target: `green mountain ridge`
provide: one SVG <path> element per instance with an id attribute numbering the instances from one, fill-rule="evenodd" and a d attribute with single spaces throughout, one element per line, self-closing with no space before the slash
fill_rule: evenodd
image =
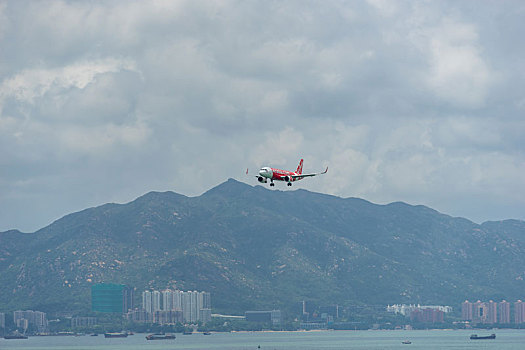
<path id="1" fill-rule="evenodd" d="M 465 299 L 515 299 L 525 297 L 525 221 L 513 220 L 476 224 L 466 219 L 451 217 L 424 206 L 414 206 L 401 202 L 379 205 L 357 198 L 343 198 L 301 190 L 279 191 L 248 185 L 230 179 L 197 197 L 188 197 L 172 192 L 150 192 L 126 204 L 107 204 L 68 215 L 33 233 L 22 233 L 16 230 L 0 233 L 0 312 L 26 308 L 50 312 L 57 311 L 87 312 L 90 307 L 90 286 L 96 282 L 122 283 L 135 287 L 138 295 L 145 289 L 170 287 L 186 290 L 205 290 L 211 292 L 214 312 L 241 313 L 248 309 L 287 308 L 302 300 L 312 300 L 321 304 L 360 305 L 383 305 L 395 303 L 416 303 L 457 305 Z"/>

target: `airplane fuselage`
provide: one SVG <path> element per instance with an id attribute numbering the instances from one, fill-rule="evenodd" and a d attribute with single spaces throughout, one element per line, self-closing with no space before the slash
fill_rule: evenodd
<path id="1" fill-rule="evenodd" d="M 297 168 L 296 172 L 269 167 L 262 167 L 259 171 L 258 175 L 255 175 L 260 183 L 266 183 L 270 180 L 270 186 L 274 186 L 273 181 L 282 181 L 287 182 L 287 186 L 291 186 L 294 181 L 300 180 L 306 177 L 310 177 L 318 175 L 324 174 L 328 171 L 327 167 L 325 171 L 319 173 L 315 173 L 303 174 L 303 159 L 301 159 Z M 248 175 L 248 168 L 246 172 Z"/>
<path id="2" fill-rule="evenodd" d="M 262 167 L 259 172 L 259 182 L 264 182 L 265 184 L 268 180 L 275 181 L 273 180 L 280 181 L 291 182 L 296 181 L 302 179 L 302 177 L 296 177 L 301 175 L 295 172 L 268 167 Z"/>

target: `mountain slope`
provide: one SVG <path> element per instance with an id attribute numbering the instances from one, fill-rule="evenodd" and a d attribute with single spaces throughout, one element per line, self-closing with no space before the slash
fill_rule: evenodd
<path id="1" fill-rule="evenodd" d="M 277 307 L 285 309 L 302 299 L 313 300 L 326 304 L 382 304 L 405 302 L 457 304 L 466 298 L 522 298 L 525 285 L 525 222 L 514 220 L 476 224 L 465 219 L 446 216 L 426 207 L 397 203 L 378 205 L 356 198 L 342 198 L 304 191 L 272 191 L 259 186 L 253 187 L 231 179 L 200 196 L 191 198 L 171 192 L 151 192 L 127 204 L 109 204 L 68 215 L 34 233 L 28 234 L 12 231 L 0 233 L 0 311 L 29 308 L 47 311 L 67 310 L 84 311 L 90 308 L 89 287 L 96 282 L 124 283 L 136 287 L 138 294 L 145 289 L 173 287 L 211 291 L 215 310 L 225 312 L 242 312 L 248 309 Z"/>

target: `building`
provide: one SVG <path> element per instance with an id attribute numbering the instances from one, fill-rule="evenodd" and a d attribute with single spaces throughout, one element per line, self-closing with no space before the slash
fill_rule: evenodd
<path id="1" fill-rule="evenodd" d="M 322 314 L 326 314 L 334 319 L 338 319 L 339 317 L 339 306 L 337 305 L 332 305 L 330 306 L 322 306 L 319 308 L 319 312 Z"/>
<path id="2" fill-rule="evenodd" d="M 96 317 L 75 317 L 71 318 L 71 326 L 72 328 L 91 327 L 96 325 L 97 321 Z"/>
<path id="3" fill-rule="evenodd" d="M 15 321 L 16 328 L 19 329 L 23 330 L 24 334 L 29 328 L 29 324 L 30 326 L 29 320 L 24 318 L 20 318 Z"/>
<path id="4" fill-rule="evenodd" d="M 246 321 L 251 322 L 266 323 L 270 323 L 274 325 L 278 325 L 282 323 L 281 314 L 281 310 L 273 310 L 269 311 L 246 311 L 245 314 Z"/>
<path id="5" fill-rule="evenodd" d="M 473 317 L 472 321 L 476 323 L 487 323 L 488 308 L 487 304 L 478 300 L 477 302 L 473 303 Z"/>
<path id="6" fill-rule="evenodd" d="M 196 308 L 196 298 L 194 297 L 192 292 L 185 292 L 182 296 L 182 304 L 183 318 L 186 323 L 192 323 L 196 321 L 196 316 L 195 312 Z"/>
<path id="7" fill-rule="evenodd" d="M 127 314 L 126 315 L 126 319 L 133 322 L 140 323 L 148 323 L 152 322 L 152 313 L 147 312 L 145 309 L 136 309 L 132 310 L 129 310 Z"/>
<path id="8" fill-rule="evenodd" d="M 315 314 L 317 309 L 317 305 L 314 302 L 310 301 L 303 300 L 301 303 L 302 315 L 301 319 L 305 322 L 311 322 L 311 320 L 315 318 L 314 315 Z"/>
<path id="9" fill-rule="evenodd" d="M 142 293 L 142 306 L 146 313 L 151 313 L 153 312 L 152 299 L 152 295 L 150 291 L 145 291 L 143 292 Z"/>
<path id="10" fill-rule="evenodd" d="M 134 288 L 129 287 L 125 286 L 122 291 L 123 303 L 122 313 L 126 313 L 127 311 L 132 309 L 135 307 L 134 302 Z"/>
<path id="11" fill-rule="evenodd" d="M 199 310 L 199 320 L 204 324 L 211 321 L 211 308 L 203 308 Z"/>
<path id="12" fill-rule="evenodd" d="M 409 305 L 403 304 L 395 304 L 393 305 L 388 305 L 386 309 L 387 312 L 391 312 L 397 314 L 401 314 L 401 315 L 409 317 L 413 311 L 419 310 L 430 309 L 441 311 L 444 313 L 450 313 L 454 309 L 450 306 L 436 305 L 422 305 L 418 304 L 418 305 L 413 304 Z"/>
<path id="13" fill-rule="evenodd" d="M 5 329 L 5 313 L 0 313 L 0 329 Z"/>
<path id="14" fill-rule="evenodd" d="M 410 312 L 410 317 L 411 321 L 426 323 L 444 323 L 444 312 L 438 309 L 428 308 L 424 308 L 422 309 L 416 309 Z"/>
<path id="15" fill-rule="evenodd" d="M 173 303 L 174 299 L 173 296 L 174 292 L 170 290 L 166 290 L 162 292 L 162 310 L 166 311 L 173 310 L 175 309 Z"/>
<path id="16" fill-rule="evenodd" d="M 152 316 L 152 322 L 155 323 L 162 325 L 169 324 L 183 323 L 183 320 L 182 311 L 178 310 L 171 310 L 167 311 L 163 310 L 158 310 L 160 311 L 155 311 Z"/>
<path id="17" fill-rule="evenodd" d="M 510 311 L 510 303 L 504 300 L 498 303 L 491 300 L 488 302 L 483 302 L 479 300 L 477 302 L 473 303 L 466 301 L 462 304 L 462 319 L 465 321 L 471 321 L 476 323 L 491 324 L 499 323 L 504 324 L 508 324 L 511 322 Z M 515 323 L 525 323 L 525 304 L 519 300 L 514 305 L 514 319 Z"/>
<path id="18" fill-rule="evenodd" d="M 173 314 L 157 313 L 157 317 L 153 315 L 158 311 L 163 311 L 167 312 L 176 311 L 181 313 L 183 319 L 179 322 L 196 324 L 195 323 L 200 322 L 204 324 L 211 321 L 211 294 L 207 292 L 171 290 L 167 289 L 161 292 L 157 291 L 144 291 L 142 294 L 142 302 L 143 308 L 147 314 L 150 322 L 158 323 L 159 320 L 165 323 L 170 323 L 165 319 L 174 319 Z"/>
<path id="19" fill-rule="evenodd" d="M 499 323 L 504 324 L 509 324 L 510 322 L 510 303 L 504 300 L 498 304 L 499 319 Z"/>
<path id="20" fill-rule="evenodd" d="M 23 311 L 19 310 L 13 312 L 13 320 L 17 328 L 22 329 L 25 331 L 29 328 L 33 328 L 36 332 L 42 333 L 46 332 L 48 328 L 48 321 L 44 312 L 28 310 Z"/>
<path id="21" fill-rule="evenodd" d="M 167 301 L 164 297 L 165 292 L 153 291 L 144 291 L 142 294 L 142 304 L 144 309 L 149 313 L 153 313 L 157 311 L 164 310 L 170 310 L 169 308 L 165 308 Z M 164 303 L 161 302 L 164 301 Z"/>
<path id="22" fill-rule="evenodd" d="M 326 329 L 327 327 L 327 323 L 323 322 L 301 322 L 300 324 L 300 328 L 303 329 L 307 330 L 322 329 Z"/>
<path id="23" fill-rule="evenodd" d="M 121 284 L 107 284 L 103 283 L 93 285 L 91 289 L 92 307 L 92 311 L 108 313 L 126 313 L 128 310 L 133 309 L 133 289 Z"/>
<path id="24" fill-rule="evenodd" d="M 473 304 L 467 300 L 463 302 L 461 306 L 462 314 L 462 320 L 467 321 L 471 321 L 473 318 Z"/>
<path id="25" fill-rule="evenodd" d="M 161 305 L 161 296 L 162 298 L 161 292 L 157 291 L 153 291 L 152 293 L 151 291 L 152 301 L 152 312 L 154 312 L 162 310 Z"/>
<path id="26" fill-rule="evenodd" d="M 489 324 L 493 324 L 498 322 L 498 303 L 495 302 L 491 300 L 486 304 L 487 309 L 487 313 L 485 321 L 485 323 Z"/>
<path id="27" fill-rule="evenodd" d="M 525 303 L 520 300 L 518 300 L 518 301 L 514 303 L 514 320 L 516 324 L 518 324 L 525 323 Z"/>

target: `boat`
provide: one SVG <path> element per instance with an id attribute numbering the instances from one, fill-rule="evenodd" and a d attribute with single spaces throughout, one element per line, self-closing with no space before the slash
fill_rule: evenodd
<path id="1" fill-rule="evenodd" d="M 73 332 L 69 332 L 63 331 L 65 332 L 58 332 L 53 335 L 60 336 L 73 336 L 76 334 Z"/>
<path id="2" fill-rule="evenodd" d="M 28 339 L 28 337 L 24 335 L 20 334 L 21 335 L 6 335 L 5 334 L 4 339 Z"/>
<path id="3" fill-rule="evenodd" d="M 203 332 L 203 335 L 211 335 L 211 332 Z"/>
<path id="4" fill-rule="evenodd" d="M 155 333 L 156 334 L 151 334 L 147 336 L 146 337 L 147 340 L 161 340 L 174 339 L 177 337 L 173 334 L 169 334 Z"/>
<path id="5" fill-rule="evenodd" d="M 471 340 L 475 340 L 490 339 L 495 339 L 496 337 L 496 336 L 493 332 L 493 334 L 486 336 L 479 336 L 476 334 L 472 334 L 470 337 Z"/>
<path id="6" fill-rule="evenodd" d="M 98 333 L 94 333 L 89 336 L 98 336 Z"/>
<path id="7" fill-rule="evenodd" d="M 17 331 L 14 333 L 9 335 L 5 335 L 4 338 L 5 339 L 28 339 L 27 335 L 21 334 Z"/>
<path id="8" fill-rule="evenodd" d="M 109 333 L 104 333 L 105 338 L 123 338 L 128 336 L 128 333 L 126 332 L 116 332 L 110 333 L 112 332 L 107 332 Z"/>
<path id="9" fill-rule="evenodd" d="M 413 343 L 409 340 L 406 340 L 402 341 L 402 344 L 411 344 Z"/>

